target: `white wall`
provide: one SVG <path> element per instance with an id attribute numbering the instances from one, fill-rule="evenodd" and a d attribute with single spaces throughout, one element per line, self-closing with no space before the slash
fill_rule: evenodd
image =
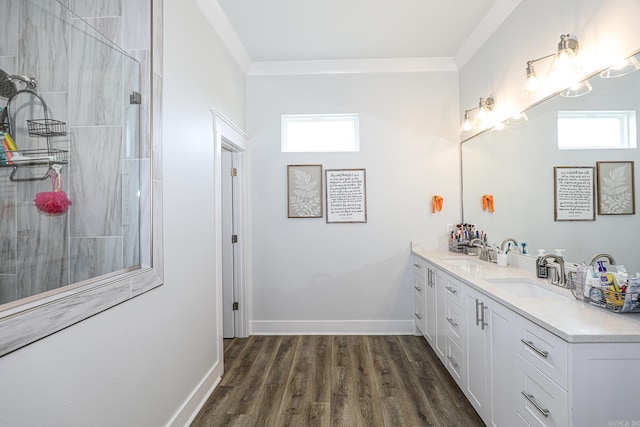
<path id="1" fill-rule="evenodd" d="M 322 333 L 413 332 L 413 291 L 408 270 L 411 240 L 424 241 L 434 247 L 445 233 L 447 223 L 455 223 L 459 218 L 459 179 L 457 129 L 457 72 L 435 72 L 431 73 L 248 77 L 248 132 L 250 136 L 250 194 L 252 206 L 252 254 L 251 307 L 252 333 Z M 326 168 L 366 168 L 368 219 L 367 224 L 326 224 L 325 219 L 287 219 L 286 168 L 287 164 L 321 164 Z M 361 151 L 357 153 L 280 153 L 280 114 L 317 113 L 338 113 L 355 112 L 360 114 Z M 444 210 L 436 215 L 431 214 L 431 198 L 435 193 L 444 196 Z"/>
<path id="2" fill-rule="evenodd" d="M 555 52 L 561 34 L 569 33 L 576 37 L 580 45 L 578 58 L 582 65 L 585 76 L 612 63 L 612 59 L 624 58 L 640 47 L 640 35 L 637 18 L 640 14 L 640 3 L 636 0 L 567 0 L 560 2 L 553 0 L 523 0 L 476 54 L 460 69 L 460 105 L 459 122 L 461 123 L 464 110 L 478 106 L 478 98 L 493 95 L 496 101 L 496 108 L 505 114 L 523 110 L 552 91 L 525 98 L 521 98 L 526 76 L 526 62 Z M 545 70 L 549 63 L 543 61 L 536 70 Z"/>
<path id="3" fill-rule="evenodd" d="M 164 103 L 164 184 L 165 284 L 159 288 L 8 355 L 0 358 L 0 426 L 159 426 L 168 424 L 193 392 L 198 396 L 209 389 L 221 369 L 219 362 L 221 345 L 214 287 L 213 190 L 212 118 L 208 108 L 218 109 L 240 125 L 244 125 L 245 77 L 226 52 L 193 0 L 165 0 Z M 176 418 L 183 422 L 192 406 Z"/>

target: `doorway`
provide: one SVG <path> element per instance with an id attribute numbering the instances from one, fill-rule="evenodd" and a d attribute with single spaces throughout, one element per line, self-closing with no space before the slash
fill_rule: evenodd
<path id="1" fill-rule="evenodd" d="M 234 221 L 234 177 L 236 174 L 234 164 L 233 153 L 229 150 L 223 147 L 221 157 L 222 163 L 221 178 L 222 190 L 221 216 L 222 222 L 222 288 L 223 310 L 223 338 L 233 338 L 237 336 L 236 327 L 236 314 L 238 303 L 236 297 L 237 293 L 235 279 L 235 273 L 236 261 L 234 252 L 234 245 L 237 244 L 237 236 Z"/>
<path id="2" fill-rule="evenodd" d="M 246 207 L 247 182 L 245 170 L 245 147 L 248 136 L 220 113 L 213 112 L 214 120 L 215 162 L 215 178 L 216 205 L 214 222 L 215 226 L 216 254 L 216 288 L 218 316 L 218 328 L 221 345 L 223 338 L 248 337 L 248 319 L 246 281 L 246 259 L 245 252 L 248 245 L 246 221 L 247 216 Z"/>

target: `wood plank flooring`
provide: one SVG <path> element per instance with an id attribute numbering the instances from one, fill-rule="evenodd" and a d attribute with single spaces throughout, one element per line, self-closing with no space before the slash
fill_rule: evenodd
<path id="1" fill-rule="evenodd" d="M 224 341 L 225 375 L 192 424 L 193 427 L 210 426 L 220 427 L 235 426 L 289 426 L 298 427 L 327 426 L 364 427 L 461 426 L 465 427 L 485 426 L 423 337 L 409 336 L 254 336 L 249 338 Z"/>

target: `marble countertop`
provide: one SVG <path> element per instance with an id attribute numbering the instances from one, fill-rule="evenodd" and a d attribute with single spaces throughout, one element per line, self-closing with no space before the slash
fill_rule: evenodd
<path id="1" fill-rule="evenodd" d="M 516 266 L 500 267 L 493 263 L 478 260 L 477 257 L 453 253 L 448 251 L 423 249 L 419 244 L 412 243 L 412 253 L 436 265 L 491 298 L 568 342 L 579 343 L 593 343 L 608 342 L 612 343 L 631 342 L 640 343 L 640 313 L 616 313 L 575 299 L 571 291 L 548 284 L 541 279 L 536 278 L 534 267 L 523 269 Z M 565 296 L 568 298 L 536 298 L 520 296 L 506 288 L 505 284 L 500 285 L 489 281 L 494 279 L 506 281 L 517 278 L 536 281 L 542 287 Z M 472 261 L 465 266 L 464 259 Z"/>

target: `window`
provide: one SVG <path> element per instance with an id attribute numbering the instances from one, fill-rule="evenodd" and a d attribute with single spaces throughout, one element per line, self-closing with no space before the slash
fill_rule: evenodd
<path id="1" fill-rule="evenodd" d="M 637 144 L 636 129 L 636 116 L 635 111 L 559 111 L 557 120 L 558 126 L 558 148 L 562 150 L 577 149 L 615 149 L 636 148 Z"/>
<path id="2" fill-rule="evenodd" d="M 282 152 L 354 152 L 359 151 L 359 114 L 313 114 L 311 115 L 283 115 L 281 136 Z"/>

